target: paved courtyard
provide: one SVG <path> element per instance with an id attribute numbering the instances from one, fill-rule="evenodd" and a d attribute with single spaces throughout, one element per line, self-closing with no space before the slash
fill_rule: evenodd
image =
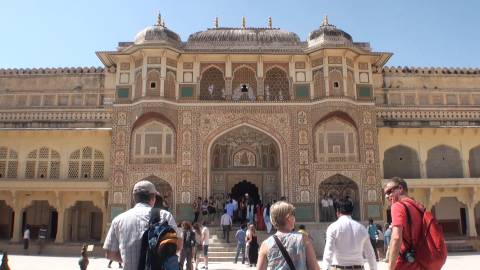
<path id="1" fill-rule="evenodd" d="M 61 257 L 39 256 L 31 256 L 11 255 L 9 258 L 9 264 L 12 270 L 22 270 L 26 269 L 45 270 L 55 270 L 78 269 L 78 257 Z M 443 269 L 448 270 L 470 270 L 479 269 L 478 264 L 480 261 L 480 253 L 463 253 L 461 254 L 453 254 L 449 255 L 446 265 Z M 253 269 L 241 264 L 225 263 L 211 263 L 208 267 L 212 270 L 228 270 Z M 106 270 L 107 269 L 108 260 L 101 258 L 90 258 L 89 270 Z M 383 270 L 387 268 L 385 263 L 379 262 L 379 270 Z M 111 269 L 118 269 L 118 264 L 114 263 Z"/>

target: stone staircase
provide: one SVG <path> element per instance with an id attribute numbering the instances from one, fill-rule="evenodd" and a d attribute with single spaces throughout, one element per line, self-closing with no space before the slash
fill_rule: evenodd
<path id="1" fill-rule="evenodd" d="M 209 227 L 210 233 L 209 252 L 208 256 L 209 262 L 233 262 L 235 258 L 236 252 L 236 243 L 235 234 L 239 227 L 235 225 L 230 232 L 230 243 L 226 243 L 226 240 L 223 239 L 223 232 L 220 226 L 214 226 L 213 227 Z M 257 231 L 257 235 L 259 244 L 269 236 L 265 231 Z"/>
<path id="2" fill-rule="evenodd" d="M 75 243 L 55 244 L 52 242 L 47 242 L 43 250 L 42 255 L 59 256 L 80 257 L 82 247 L 83 243 Z M 8 254 L 21 255 L 27 254 L 23 248 L 23 243 L 11 243 L 8 241 L 0 241 L 0 250 L 8 252 Z M 89 252 L 89 257 L 104 257 L 105 255 L 104 251 L 100 243 L 86 243 L 89 244 L 94 244 L 94 248 L 93 252 Z M 30 255 L 37 255 L 39 248 L 38 244 L 35 240 L 30 242 L 28 253 Z"/>
<path id="3" fill-rule="evenodd" d="M 475 252 L 476 250 L 472 244 L 468 241 L 465 239 L 448 239 L 444 242 L 446 242 L 448 253 L 453 252 L 457 253 L 462 252 Z"/>

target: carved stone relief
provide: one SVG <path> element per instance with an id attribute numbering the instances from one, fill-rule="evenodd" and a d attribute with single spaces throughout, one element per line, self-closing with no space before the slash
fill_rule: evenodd
<path id="1" fill-rule="evenodd" d="M 309 172 L 308 170 L 300 170 L 300 178 L 299 176 L 300 180 L 300 185 L 302 186 L 306 186 L 310 185 Z"/>
<path id="2" fill-rule="evenodd" d="M 308 144 L 308 136 L 307 131 L 303 130 L 299 131 L 299 144 L 302 145 Z"/>
<path id="3" fill-rule="evenodd" d="M 117 124 L 121 126 L 126 125 L 127 121 L 127 116 L 125 112 L 120 112 L 118 115 L 118 117 Z"/>
<path id="4" fill-rule="evenodd" d="M 377 191 L 373 189 L 369 189 L 371 190 L 368 190 L 367 196 L 367 200 L 370 202 L 376 202 L 377 200 Z"/>
<path id="5" fill-rule="evenodd" d="M 303 111 L 299 111 L 301 112 L 298 112 L 297 116 L 298 124 L 305 125 L 303 124 L 307 124 L 307 116 L 305 112 Z"/>
<path id="6" fill-rule="evenodd" d="M 302 165 L 308 165 L 308 150 L 300 150 L 299 153 L 299 164 Z"/>
<path id="7" fill-rule="evenodd" d="M 370 125 L 372 122 L 372 116 L 371 112 L 367 111 L 366 110 L 363 114 L 363 123 L 367 125 Z"/>
<path id="8" fill-rule="evenodd" d="M 113 203 L 118 204 L 122 204 L 123 202 L 123 193 L 121 192 L 114 192 L 113 197 Z"/>
<path id="9" fill-rule="evenodd" d="M 191 180 L 191 173 L 188 171 L 183 171 L 182 173 L 181 182 L 182 186 L 187 187 L 185 186 L 190 186 Z"/>
<path id="10" fill-rule="evenodd" d="M 113 182 L 115 186 L 123 186 L 123 181 L 124 183 L 123 179 L 124 177 L 123 172 L 119 171 L 116 171 L 114 174 L 113 178 Z"/>
<path id="11" fill-rule="evenodd" d="M 182 165 L 187 166 L 191 166 L 191 152 L 189 151 L 184 151 L 182 154 Z"/>
<path id="12" fill-rule="evenodd" d="M 187 111 L 186 110 L 183 114 L 183 122 L 182 120 L 183 125 L 187 125 L 185 126 L 191 125 L 192 121 L 192 119 L 191 121 L 192 116 L 191 112 Z"/>
<path id="13" fill-rule="evenodd" d="M 375 161 L 374 155 L 374 151 L 370 149 L 366 151 L 365 163 L 366 162 L 368 164 L 373 164 Z"/>
<path id="14" fill-rule="evenodd" d="M 181 193 L 181 201 L 182 203 L 187 204 L 191 203 L 191 193 L 187 191 L 185 191 Z"/>
<path id="15" fill-rule="evenodd" d="M 124 151 L 116 151 L 115 156 L 115 160 L 114 164 L 117 166 L 123 166 L 125 163 L 125 155 Z"/>
<path id="16" fill-rule="evenodd" d="M 373 143 L 373 135 L 371 130 L 366 130 L 365 133 L 365 140 L 364 140 L 366 145 L 372 145 Z"/>
<path id="17" fill-rule="evenodd" d="M 310 201 L 310 192 L 307 190 L 302 190 L 300 193 L 300 202 L 305 203 L 311 202 Z"/>

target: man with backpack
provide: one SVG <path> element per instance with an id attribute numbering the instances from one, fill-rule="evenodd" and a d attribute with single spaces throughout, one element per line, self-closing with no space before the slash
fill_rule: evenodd
<path id="1" fill-rule="evenodd" d="M 412 198 L 408 196 L 408 190 L 407 183 L 402 179 L 398 177 L 394 177 L 388 181 L 384 189 L 386 199 L 391 203 L 392 227 L 388 261 L 390 270 L 418 270 L 422 269 L 435 270 L 440 270 L 446 260 L 447 251 L 442 230 L 430 212 L 426 211 L 424 207 Z"/>
<path id="2" fill-rule="evenodd" d="M 178 242 L 173 244 L 177 250 L 181 249 L 182 243 L 181 235 L 174 232 L 178 231 L 176 223 L 172 215 L 167 211 L 154 209 L 155 213 L 151 214 L 151 210 L 155 203 L 155 196 L 159 194 L 152 183 L 144 180 L 135 183 L 132 195 L 136 204 L 134 207 L 124 212 L 113 219 L 105 240 L 103 248 L 106 250 L 106 258 L 112 260 L 119 262 L 124 262 L 124 270 L 137 270 L 141 261 L 142 245 L 142 239 L 149 227 L 151 217 L 155 216 L 158 221 L 172 230 L 172 234 L 178 234 L 170 239 L 160 239 L 158 240 L 169 242 Z"/>

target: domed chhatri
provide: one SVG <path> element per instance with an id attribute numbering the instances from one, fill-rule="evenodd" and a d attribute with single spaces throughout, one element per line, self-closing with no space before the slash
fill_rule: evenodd
<path id="1" fill-rule="evenodd" d="M 308 41 L 308 47 L 321 46 L 349 46 L 353 45 L 353 41 L 351 35 L 338 28 L 335 25 L 329 24 L 327 15 L 325 16 L 319 29 L 315 30 L 309 34 Z"/>
<path id="2" fill-rule="evenodd" d="M 165 22 L 162 19 L 160 14 L 158 14 L 157 21 L 155 25 L 147 27 L 136 35 L 134 42 L 136 44 L 143 44 L 154 43 L 156 44 L 161 43 L 165 43 L 170 44 L 175 46 L 179 46 L 181 44 L 181 40 L 180 36 L 165 26 Z"/>

